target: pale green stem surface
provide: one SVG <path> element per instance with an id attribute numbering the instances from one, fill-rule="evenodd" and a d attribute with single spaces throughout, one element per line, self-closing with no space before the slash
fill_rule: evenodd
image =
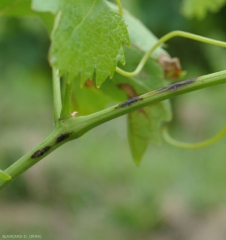
<path id="1" fill-rule="evenodd" d="M 52 72 L 53 78 L 52 76 L 53 82 L 53 96 L 54 114 L 54 119 L 55 125 L 57 125 L 59 120 L 62 107 L 61 94 L 60 79 L 59 74 L 59 70 L 53 68 Z"/>
<path id="2" fill-rule="evenodd" d="M 65 92 L 64 97 L 62 109 L 60 116 L 60 119 L 67 119 L 71 117 L 71 102 L 73 101 L 71 101 L 73 89 L 73 79 L 72 75 L 68 74 L 66 82 Z"/>
<path id="3" fill-rule="evenodd" d="M 173 31 L 160 38 L 153 46 L 144 56 L 141 60 L 139 64 L 136 69 L 132 72 L 128 72 L 116 67 L 116 72 L 126 77 L 133 77 L 139 74 L 142 69 L 146 63 L 153 52 L 164 43 L 169 40 L 175 37 L 182 37 L 210 44 L 221 47 L 225 47 L 226 49 L 226 42 L 219 41 L 193 34 L 181 31 Z"/>
<path id="4" fill-rule="evenodd" d="M 5 186 L 22 173 L 34 165 L 51 152 L 66 142 L 79 137 L 85 133 L 93 128 L 106 122 L 135 110 L 157 102 L 159 102 L 176 96 L 193 91 L 215 85 L 226 83 L 226 70 L 223 71 L 207 75 L 200 77 L 193 81 L 188 84 L 181 85 L 177 88 L 169 87 L 171 86 L 175 86 L 175 84 L 138 96 L 143 99 L 128 106 L 120 107 L 117 105 L 90 115 L 77 117 L 59 121 L 59 123 L 56 127 L 54 131 L 42 142 L 37 146 L 22 157 L 5 170 L 6 173 L 11 176 L 12 180 L 7 181 L 1 180 L 0 183 L 0 189 L 4 188 Z M 34 159 L 30 157 L 35 153 L 35 152 L 49 146 L 51 146 L 50 150 L 41 156 Z M 70 133 L 69 137 L 63 141 L 57 143 L 56 140 L 65 133 Z"/>

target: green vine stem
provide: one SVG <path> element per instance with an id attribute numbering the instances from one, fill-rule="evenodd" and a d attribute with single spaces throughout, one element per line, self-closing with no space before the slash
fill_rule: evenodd
<path id="1" fill-rule="evenodd" d="M 116 70 L 118 73 L 126 77 L 133 77 L 139 74 L 142 69 L 149 58 L 154 51 L 164 43 L 169 40 L 175 37 L 182 37 L 190 39 L 197 41 L 203 42 L 209 44 L 215 45 L 221 47 L 225 47 L 226 49 L 226 42 L 219 41 L 193 34 L 181 31 L 173 31 L 165 35 L 156 42 L 153 46 L 143 57 L 137 67 L 133 72 L 128 72 L 121 69 L 117 67 Z"/>
<path id="2" fill-rule="evenodd" d="M 43 141 L 37 146 L 22 157 L 6 169 L 3 171 L 13 178 L 10 180 L 0 180 L 0 189 L 4 188 L 9 183 L 18 176 L 38 162 L 58 147 L 70 140 L 78 138 L 86 132 L 103 123 L 128 113 L 132 111 L 146 106 L 161 101 L 186 93 L 211 86 L 226 83 L 226 70 L 223 71 L 195 78 L 180 82 L 141 95 L 132 101 L 130 100 L 115 106 L 106 109 L 90 115 L 75 117 L 60 121 L 53 132 Z"/>
<path id="3" fill-rule="evenodd" d="M 186 143 L 173 139 L 170 135 L 167 128 L 165 127 L 162 129 L 163 137 L 165 140 L 166 141 L 170 144 L 177 147 L 187 149 L 193 149 L 202 148 L 210 145 L 216 142 L 220 139 L 226 135 L 226 126 L 224 126 L 224 128 L 217 134 L 213 137 L 207 140 L 201 142 L 195 143 Z"/>

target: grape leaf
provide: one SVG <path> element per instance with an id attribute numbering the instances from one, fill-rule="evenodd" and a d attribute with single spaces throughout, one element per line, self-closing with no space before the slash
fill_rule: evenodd
<path id="1" fill-rule="evenodd" d="M 80 75 L 81 85 L 83 85 L 87 79 L 93 79 L 95 75 L 97 85 L 100 86 L 108 76 L 113 77 L 118 60 L 124 65 L 125 60 L 123 50 L 122 43 L 129 45 L 129 37 L 126 25 L 122 17 L 110 9 L 104 0 L 77 0 L 75 5 L 74 0 L 64 0 L 64 4 L 62 4 L 60 17 L 52 34 L 52 42 L 50 52 L 50 60 L 51 64 L 62 71 L 67 71 L 75 75 Z"/>
<path id="2" fill-rule="evenodd" d="M 1 170 L 0 171 L 0 180 L 11 180 L 11 176 L 9 175 L 5 172 Z"/>
<path id="3" fill-rule="evenodd" d="M 185 16 L 189 18 L 196 17 L 200 19 L 203 19 L 206 15 L 208 10 L 213 12 L 217 12 L 225 3 L 225 0 L 184 0 L 182 3 L 182 12 Z"/>
<path id="4" fill-rule="evenodd" d="M 161 126 L 164 121 L 171 121 L 171 112 L 170 105 L 169 101 L 164 101 L 157 104 L 154 104 L 135 111 L 128 114 L 127 120 L 128 132 L 128 136 L 131 152 L 135 163 L 139 164 L 147 148 L 150 143 L 154 143 L 159 144 L 161 139 Z M 163 69 L 156 60 L 150 58 L 141 73 L 137 76 L 131 78 L 127 78 L 122 76 L 118 74 L 115 74 L 112 81 L 127 94 L 128 98 L 132 98 L 133 97 L 164 86 L 164 78 Z M 137 65 L 139 61 L 143 54 L 139 49 L 134 47 L 130 48 L 126 48 L 124 49 L 127 62 L 123 69 L 129 71 L 133 70 Z"/>
<path id="5" fill-rule="evenodd" d="M 161 128 L 162 122 L 171 120 L 170 107 L 168 100 L 163 102 L 155 104 L 157 105 L 148 106 L 130 113 L 129 112 L 127 120 L 128 128 L 128 137 L 131 151 L 134 161 L 138 166 L 144 154 L 150 143 L 154 143 L 157 144 L 161 143 L 161 134 L 160 130 Z"/>
<path id="6" fill-rule="evenodd" d="M 124 77 L 116 73 L 112 79 L 105 82 L 99 90 L 95 88 L 92 82 L 86 83 L 83 89 L 77 89 L 76 98 L 77 103 L 82 111 L 82 109 L 96 110 L 92 104 L 93 101 L 98 102 L 98 106 L 102 108 L 104 107 L 103 103 L 100 99 L 107 99 L 100 92 L 101 91 L 106 95 L 110 96 L 112 100 L 116 96 L 121 96 L 121 99 L 115 99 L 117 101 L 123 101 L 136 95 L 139 95 L 164 86 L 164 70 L 157 61 L 161 54 L 169 55 L 161 48 L 159 48 L 154 53 L 145 66 L 142 72 L 138 76 L 131 78 Z M 171 111 L 169 101 L 165 101 L 160 103 L 140 109 L 128 114 L 127 121 L 129 143 L 134 161 L 138 164 L 150 143 L 159 143 L 161 139 L 160 137 L 161 133 L 160 131 L 161 125 L 164 121 L 169 121 L 171 118 Z M 128 26 L 131 40 L 131 48 L 124 47 L 124 50 L 127 61 L 126 65 L 122 67 L 125 71 L 130 71 L 134 70 L 145 52 L 147 51 L 156 43 L 157 39 L 141 22 L 124 10 L 124 17 Z M 118 10 L 113 3 L 109 5 L 116 11 Z M 114 83 L 116 87 L 113 88 L 111 83 Z M 87 105 L 85 99 L 89 99 L 88 104 Z M 95 92 L 95 96 L 93 91 L 98 91 L 100 93 Z M 138 30 L 136 31 L 132 28 L 134 27 Z M 88 97 L 92 94 L 92 99 Z M 106 101 L 108 105 L 111 101 Z M 85 98 L 83 94 L 87 94 Z"/>
<path id="7" fill-rule="evenodd" d="M 125 9 L 123 11 L 123 17 L 128 27 L 129 36 L 130 36 L 131 47 L 134 47 L 139 49 L 145 53 L 150 50 L 153 45 L 158 41 L 158 38 L 138 19 L 133 16 L 130 12 Z M 165 54 L 163 55 L 168 55 L 168 54 L 162 47 L 158 47 L 152 54 L 151 57 L 155 59 L 158 59 L 160 55 Z M 107 2 L 113 11 L 118 12 L 118 6 L 115 4 L 108 2 Z"/>

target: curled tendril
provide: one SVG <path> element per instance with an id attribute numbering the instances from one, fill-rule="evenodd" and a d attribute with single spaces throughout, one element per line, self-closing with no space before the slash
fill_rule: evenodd
<path id="1" fill-rule="evenodd" d="M 163 137 L 165 141 L 172 145 L 180 148 L 189 149 L 193 149 L 205 147 L 210 145 L 216 142 L 220 139 L 226 135 L 226 124 L 223 129 L 217 134 L 211 138 L 207 140 L 201 142 L 195 143 L 185 143 L 174 139 L 170 136 L 167 128 L 165 126 L 162 130 Z"/>
<path id="2" fill-rule="evenodd" d="M 139 74 L 142 69 L 146 63 L 153 52 L 164 43 L 170 39 L 176 37 L 182 37 L 190 39 L 197 41 L 203 42 L 209 44 L 215 45 L 221 47 L 225 47 L 226 49 L 226 42 L 215 40 L 197 35 L 194 34 L 181 31 L 173 31 L 165 35 L 156 42 L 153 46 L 143 57 L 137 67 L 133 72 L 128 72 L 116 67 L 116 72 L 126 77 L 133 77 Z M 118 1 L 116 0 L 116 2 L 121 2 L 118 0 Z"/>
<path id="3" fill-rule="evenodd" d="M 119 13 L 122 17 L 123 15 L 123 8 L 120 0 L 115 0 L 118 6 L 119 10 Z"/>

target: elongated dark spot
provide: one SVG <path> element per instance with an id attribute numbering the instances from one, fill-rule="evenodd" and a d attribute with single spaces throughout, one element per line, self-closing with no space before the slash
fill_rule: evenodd
<path id="1" fill-rule="evenodd" d="M 48 146 L 46 147 L 42 148 L 44 149 L 38 150 L 30 157 L 32 158 L 36 158 L 41 156 L 47 152 L 51 147 L 52 146 Z"/>
<path id="2" fill-rule="evenodd" d="M 69 137 L 72 132 L 70 133 L 66 133 L 62 134 L 57 138 L 55 143 L 57 144 L 58 143 L 63 141 Z"/>
<path id="3" fill-rule="evenodd" d="M 116 108 L 120 108 L 123 107 L 128 106 L 140 100 L 143 100 L 143 98 L 138 97 L 134 97 L 126 101 L 121 103 L 117 106 L 116 107 Z"/>
<path id="4" fill-rule="evenodd" d="M 157 90 L 156 91 L 158 92 L 172 90 L 176 90 L 182 87 L 194 82 L 197 78 L 193 78 L 191 79 L 190 79 L 176 83 L 165 87 L 161 88 Z"/>

